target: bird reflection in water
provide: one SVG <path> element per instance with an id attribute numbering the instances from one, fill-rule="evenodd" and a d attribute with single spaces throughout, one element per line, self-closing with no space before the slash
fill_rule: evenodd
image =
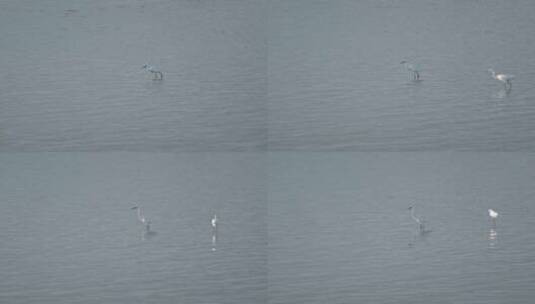
<path id="1" fill-rule="evenodd" d="M 490 248 L 494 248 L 496 244 L 497 240 L 496 221 L 499 215 L 499 213 L 492 209 L 488 209 L 488 212 L 490 219 L 491 217 L 492 225 L 489 232 L 488 238 L 489 242 L 489 246 Z"/>
<path id="2" fill-rule="evenodd" d="M 496 246 L 497 240 L 497 232 L 495 228 L 491 228 L 488 235 L 489 245 L 490 248 L 494 248 Z"/>
<path id="3" fill-rule="evenodd" d="M 216 233 L 213 233 L 212 236 L 212 246 L 211 250 L 214 251 L 216 251 L 217 243 L 217 237 Z"/>

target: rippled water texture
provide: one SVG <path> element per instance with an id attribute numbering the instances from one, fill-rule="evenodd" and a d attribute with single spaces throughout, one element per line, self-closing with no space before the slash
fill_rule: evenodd
<path id="1" fill-rule="evenodd" d="M 483 150 L 504 151 L 533 150 L 535 146 L 535 58 L 534 53 L 535 1 L 431 1 L 423 0 L 393 1 L 389 0 L 281 1 L 270 1 L 269 20 L 269 143 L 271 149 L 389 151 L 428 150 Z M 511 92 L 507 93 L 501 83 L 491 78 L 488 67 L 500 72 L 516 75 Z M 400 63 L 403 59 L 419 65 L 423 82 L 412 82 Z"/>
<path id="2" fill-rule="evenodd" d="M 270 303 L 504 303 L 528 303 L 534 298 L 535 272 L 535 235 L 531 232 L 535 224 L 534 209 L 535 155 L 514 153 L 495 154 L 489 153 L 387 153 L 378 154 L 360 153 L 281 153 L 270 155 L 269 182 L 270 186 L 269 211 L 269 287 Z M 426 220 L 428 233 L 421 236 L 407 209 L 411 203 L 415 205 L 415 215 Z M 488 207 L 497 210 L 500 214 L 494 226 L 487 213 Z"/>
<path id="3" fill-rule="evenodd" d="M 0 65 L 3 72 L 0 77 L 0 150 L 7 151 L 111 150 L 180 151 L 217 150 L 223 151 L 264 149 L 266 140 L 266 81 L 265 10 L 263 1 L 139 1 L 135 0 L 59 1 L 38 1 L 3 1 L 0 5 Z M 149 72 L 140 69 L 146 62 L 163 70 L 164 81 L 153 81 Z"/>
<path id="4" fill-rule="evenodd" d="M 138 153 L 32 153 L 0 154 L 0 208 L 2 212 L 0 258 L 0 303 L 244 303 L 266 303 L 267 289 L 267 257 L 265 171 L 265 156 L 239 153 L 225 154 L 198 153 L 194 154 Z M 129 209 L 134 205 L 142 206 L 145 217 L 152 221 L 152 229 L 157 235 L 144 235 L 143 225 L 137 220 L 136 211 Z M 210 220 L 215 213 L 218 218 L 217 232 L 213 231 Z"/>

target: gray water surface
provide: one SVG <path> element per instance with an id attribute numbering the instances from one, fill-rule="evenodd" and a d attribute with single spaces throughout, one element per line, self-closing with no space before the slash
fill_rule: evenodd
<path id="1" fill-rule="evenodd" d="M 272 150 L 416 151 L 427 150 L 532 151 L 535 147 L 535 58 L 534 54 L 535 2 L 529 0 L 511 1 L 481 1 L 371 0 L 354 1 L 348 0 L 322 1 L 312 0 L 280 1 L 269 1 L 269 145 Z M 491 78 L 488 67 L 500 72 L 516 75 L 511 92 L 506 92 L 501 83 Z M 400 63 L 404 59 L 420 66 L 422 81 L 413 83 Z"/>
<path id="2" fill-rule="evenodd" d="M 396 151 L 434 150 L 523 151 L 535 149 L 535 75 L 534 2 L 529 0 L 507 2 L 494 0 L 486 1 L 369 0 L 223 1 L 151 1 L 125 0 L 80 2 L 60 1 L 49 3 L 27 0 L 0 3 L 0 66 L 3 71 L 0 83 L 0 148 L 4 151 L 84 151 L 88 150 L 185 151 L 236 151 L 266 149 L 279 150 L 329 150 Z M 486 72 L 488 68 L 517 75 L 509 92 Z M 406 59 L 421 67 L 422 82 L 412 82 L 400 63 Z M 146 63 L 156 64 L 165 74 L 164 81 L 154 81 L 140 66 Z"/>
<path id="3" fill-rule="evenodd" d="M 278 303 L 530 303 L 535 296 L 534 171 L 535 152 L 535 1 L 329 0 L 138 0 L 54 1 L 23 0 L 0 2 L 0 211 L 0 303 L 214 303 L 223 304 Z M 517 75 L 509 92 L 487 72 L 488 68 Z M 422 81 L 411 81 L 402 65 L 402 59 L 420 66 Z M 147 234 L 131 207 L 138 204 L 152 223 L 153 234 Z M 425 218 L 429 233 L 421 235 L 407 208 L 414 204 L 417 216 Z M 142 65 L 153 64 L 164 72 L 164 81 L 153 81 Z M 500 213 L 496 225 L 488 217 L 488 207 Z M 219 219 L 217 232 L 209 224 L 215 213 Z"/>
<path id="4" fill-rule="evenodd" d="M 137 0 L 53 1 L 1 1 L 0 6 L 0 86 L 0 151 L 99 151 L 103 150 L 170 151 L 248 151 L 266 147 L 266 80 L 265 11 L 263 1 L 141 1 Z M 153 81 L 150 74 L 140 68 L 148 62 L 164 72 L 164 81 Z"/>
<path id="5" fill-rule="evenodd" d="M 280 153 L 269 154 L 269 291 L 270 303 L 493 303 L 530 303 L 535 295 L 535 234 L 531 232 L 535 226 L 534 207 L 535 155 L 516 153 L 312 153 Z M 416 203 L 416 215 L 427 219 L 429 234 L 420 235 L 407 207 Z M 488 207 L 497 210 L 500 215 L 494 227 L 487 213 Z"/>
<path id="6" fill-rule="evenodd" d="M 171 154 L 161 153 L 32 153 L 0 154 L 0 209 L 2 213 L 0 224 L 0 303 L 181 303 L 265 303 L 267 294 L 267 239 L 265 177 L 265 156 L 261 154 L 223 153 Z M 152 228 L 157 234 L 153 236 L 143 235 L 143 225 L 138 222 L 135 211 L 129 209 L 134 205 L 142 206 L 146 217 L 153 221 Z M 214 244 L 210 220 L 216 212 L 218 217 L 217 239 Z"/>

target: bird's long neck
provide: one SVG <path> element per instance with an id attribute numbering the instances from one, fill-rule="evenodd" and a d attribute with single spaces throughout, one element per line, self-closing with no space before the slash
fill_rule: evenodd
<path id="1" fill-rule="evenodd" d="M 144 218 L 142 214 L 141 208 L 139 206 L 138 211 L 138 219 L 142 222 L 144 222 Z"/>
<path id="2" fill-rule="evenodd" d="M 488 70 L 491 72 L 493 78 L 497 78 L 496 75 L 495 71 L 492 69 Z"/>

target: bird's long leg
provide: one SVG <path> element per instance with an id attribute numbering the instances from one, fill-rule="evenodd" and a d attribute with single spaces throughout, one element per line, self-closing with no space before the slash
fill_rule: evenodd
<path id="1" fill-rule="evenodd" d="M 159 71 L 157 72 L 159 75 L 159 79 L 162 80 L 163 80 L 163 73 Z"/>
<path id="2" fill-rule="evenodd" d="M 145 219 L 142 213 L 141 208 L 140 206 L 138 209 L 138 220 L 143 223 L 145 223 Z"/>

